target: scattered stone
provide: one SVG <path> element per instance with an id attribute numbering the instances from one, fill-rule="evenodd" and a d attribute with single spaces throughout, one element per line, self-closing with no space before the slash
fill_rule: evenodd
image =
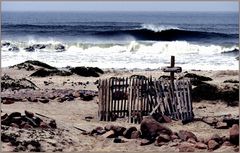
<path id="1" fill-rule="evenodd" d="M 225 146 L 231 146 L 233 145 L 229 142 L 231 141 L 224 141 L 222 145 Z"/>
<path id="2" fill-rule="evenodd" d="M 156 139 L 157 143 L 166 142 L 167 142 L 171 141 L 171 137 L 169 135 L 165 134 L 160 134 Z"/>
<path id="3" fill-rule="evenodd" d="M 141 136 L 141 132 L 139 131 L 133 131 L 131 135 L 131 139 L 139 139 Z"/>
<path id="4" fill-rule="evenodd" d="M 5 74 L 5 75 L 1 77 L 1 91 L 3 91 L 9 89 L 13 91 L 13 90 L 28 89 L 32 89 L 34 90 L 38 88 L 34 83 L 29 80 L 24 78 L 20 79 L 13 79 L 9 76 Z"/>
<path id="5" fill-rule="evenodd" d="M 233 144 L 239 145 L 239 125 L 235 124 L 230 128 L 229 134 L 230 132 L 230 142 Z"/>
<path id="6" fill-rule="evenodd" d="M 26 50 L 28 52 L 34 52 L 35 50 L 36 49 L 32 46 L 30 46 L 23 49 Z"/>
<path id="7" fill-rule="evenodd" d="M 180 144 L 179 148 L 179 152 L 194 152 L 195 150 L 195 148 L 193 144 L 189 143 L 183 143 L 181 144 Z"/>
<path id="8" fill-rule="evenodd" d="M 214 150 L 218 148 L 219 146 L 219 144 L 214 140 L 209 140 L 208 143 L 208 149 L 210 150 Z"/>
<path id="9" fill-rule="evenodd" d="M 231 79 L 230 80 L 226 80 L 222 83 L 239 83 L 239 80 L 235 80 Z"/>
<path id="10" fill-rule="evenodd" d="M 114 131 L 113 130 L 109 130 L 111 131 L 107 131 L 105 134 L 101 135 L 105 138 L 114 138 L 116 136 Z"/>
<path id="11" fill-rule="evenodd" d="M 50 127 L 56 129 L 57 127 L 56 121 L 55 120 L 51 120 L 49 124 Z"/>
<path id="12" fill-rule="evenodd" d="M 50 101 L 47 99 L 39 99 L 40 102 L 44 103 L 48 103 Z"/>
<path id="13" fill-rule="evenodd" d="M 19 50 L 19 48 L 15 46 L 11 47 L 7 50 L 9 51 L 18 52 Z"/>
<path id="14" fill-rule="evenodd" d="M 112 124 L 108 124 L 103 128 L 107 131 L 109 131 L 113 129 L 114 125 Z"/>
<path id="15" fill-rule="evenodd" d="M 130 139 L 132 135 L 133 132 L 138 130 L 137 129 L 136 127 L 131 127 L 127 129 L 123 132 L 123 136 L 126 138 Z"/>
<path id="16" fill-rule="evenodd" d="M 64 48 L 66 47 L 61 44 L 57 44 L 55 47 L 55 50 L 61 52 L 67 50 Z"/>
<path id="17" fill-rule="evenodd" d="M 216 125 L 218 121 L 216 118 L 212 117 L 204 117 L 203 116 L 202 121 L 212 126 L 216 126 Z"/>
<path id="18" fill-rule="evenodd" d="M 212 140 L 213 140 L 217 142 L 217 143 L 221 143 L 222 139 L 218 134 L 213 134 L 211 138 L 209 139 Z"/>
<path id="19" fill-rule="evenodd" d="M 234 124 L 238 124 L 239 126 L 239 117 L 235 118 L 224 118 L 223 121 L 225 124 L 226 122 L 228 127 L 232 127 Z"/>
<path id="20" fill-rule="evenodd" d="M 140 143 L 140 146 L 143 146 L 148 145 L 154 142 L 147 139 L 142 139 Z"/>
<path id="21" fill-rule="evenodd" d="M 126 128 L 121 126 L 115 126 L 111 129 L 114 131 L 115 135 L 120 136 L 122 136 L 124 131 L 126 130 Z"/>
<path id="22" fill-rule="evenodd" d="M 215 128 L 218 129 L 228 129 L 227 123 L 219 121 L 219 123 L 218 121 Z"/>
<path id="23" fill-rule="evenodd" d="M 33 118 L 34 117 L 34 113 L 30 112 L 25 110 L 25 115 L 30 118 Z"/>
<path id="24" fill-rule="evenodd" d="M 186 141 L 193 144 L 196 144 L 197 143 L 195 139 L 194 138 L 190 138 Z"/>
<path id="25" fill-rule="evenodd" d="M 207 149 L 208 148 L 207 145 L 201 142 L 197 142 L 195 145 L 195 148 L 202 149 Z"/>
<path id="26" fill-rule="evenodd" d="M 32 70 L 36 69 L 34 67 L 35 66 L 42 68 L 51 69 L 49 70 L 58 69 L 56 68 L 51 66 L 45 63 L 35 60 L 28 60 L 24 62 L 16 65 L 11 66 L 8 68 L 12 68 L 17 67 L 19 69 L 26 69 L 26 67 L 33 67 L 34 69 Z"/>
<path id="27" fill-rule="evenodd" d="M 154 119 L 150 116 L 148 116 L 144 118 L 141 123 L 140 127 L 142 135 L 142 137 L 148 139 L 148 140 L 152 140 L 156 138 L 159 134 L 164 133 L 170 135 L 172 134 L 172 130 L 164 126 L 159 123 Z"/>
<path id="28" fill-rule="evenodd" d="M 119 138 L 114 138 L 113 142 L 116 143 L 124 143 L 125 141 Z"/>
<path id="29" fill-rule="evenodd" d="M 218 94 L 218 89 L 216 85 L 206 84 L 208 83 L 204 83 L 197 86 L 198 87 L 193 88 L 192 93 L 192 95 L 193 101 L 208 100 L 214 100 L 219 99 Z"/>
<path id="30" fill-rule="evenodd" d="M 197 140 L 197 139 L 196 135 L 191 132 L 183 130 L 180 130 L 178 134 L 178 136 L 181 140 L 186 141 L 191 138 L 195 140 L 196 142 Z"/>
<path id="31" fill-rule="evenodd" d="M 47 123 L 43 122 L 40 123 L 40 128 L 46 129 L 51 128 Z"/>

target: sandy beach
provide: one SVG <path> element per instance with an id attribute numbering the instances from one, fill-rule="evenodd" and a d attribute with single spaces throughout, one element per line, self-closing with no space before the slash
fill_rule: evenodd
<path id="1" fill-rule="evenodd" d="M 163 145 L 159 146 L 154 143 L 147 145 L 142 145 L 142 138 L 132 139 L 127 139 L 120 136 L 122 143 L 115 143 L 115 138 L 107 138 L 102 135 L 89 135 L 93 129 L 111 124 L 128 128 L 134 126 L 140 131 L 140 124 L 132 124 L 123 119 L 118 119 L 112 122 L 99 121 L 98 116 L 98 90 L 96 81 L 100 79 L 114 77 L 129 77 L 132 75 L 139 75 L 150 76 L 157 78 L 163 75 L 169 75 L 169 73 L 165 73 L 160 70 L 148 70 L 104 69 L 104 74 L 101 74 L 100 77 L 85 77 L 75 74 L 68 76 L 60 76 L 56 75 L 43 77 L 37 77 L 29 76 L 33 73 L 40 67 L 33 64 L 35 70 L 28 71 L 24 68 L 18 69 L 17 67 L 11 68 L 2 68 L 2 77 L 7 75 L 11 78 L 16 80 L 26 78 L 38 87 L 36 90 L 28 89 L 20 89 L 11 91 L 12 85 L 9 89 L 4 89 L 2 84 L 1 116 L 7 113 L 8 115 L 14 112 L 19 112 L 24 114 L 25 110 L 33 113 L 37 116 L 46 121 L 46 124 L 50 120 L 55 120 L 57 128 L 44 128 L 40 127 L 36 128 L 30 127 L 31 128 L 8 126 L 2 125 L 2 135 L 17 134 L 15 141 L 23 142 L 33 140 L 38 141 L 41 147 L 37 147 L 42 151 L 65 151 L 63 152 L 73 151 L 139 151 L 143 152 L 148 151 L 172 151 L 177 152 L 186 146 L 194 149 L 194 151 L 209 151 L 208 147 L 199 149 L 196 145 L 198 141 L 207 144 L 209 139 L 215 134 L 222 138 L 229 140 L 229 131 L 231 127 L 217 128 L 199 120 L 195 120 L 187 124 L 183 125 L 181 121 L 175 121 L 173 120 L 169 123 L 160 123 L 177 133 L 182 130 L 190 131 L 197 137 L 197 142 L 183 141 L 180 138 L 169 142 Z M 229 115 L 233 118 L 239 118 L 239 113 L 238 100 L 235 100 L 235 107 L 233 102 L 227 102 L 222 99 L 209 100 L 203 99 L 199 101 L 193 101 L 193 110 L 196 119 L 205 117 L 214 118 L 220 120 L 225 116 Z M 205 81 L 209 84 L 215 85 L 222 90 L 227 90 L 238 85 L 240 83 L 222 83 L 227 80 L 239 80 L 238 71 L 231 70 L 215 71 L 183 70 L 183 72 L 175 75 L 177 79 L 188 73 L 191 73 L 212 78 L 212 81 Z M 4 142 L 2 137 L 2 151 L 36 151 L 31 149 L 30 144 L 25 148 L 15 144 L 9 140 Z M 240 147 L 229 143 L 223 144 L 213 149 L 217 152 L 238 151 Z M 91 91 L 91 99 L 87 100 L 82 96 L 77 93 L 84 90 Z M 69 92 L 73 95 L 73 99 L 62 100 L 61 95 L 68 94 Z M 60 96 L 50 97 L 57 91 Z M 16 97 L 12 100 L 10 97 Z M 7 81 L 2 79 L 4 83 Z M 34 103 L 33 99 L 37 99 Z M 26 97 L 33 97 L 32 99 Z M 40 116 L 36 114 L 45 115 Z M 75 128 L 80 128 L 81 130 Z"/>

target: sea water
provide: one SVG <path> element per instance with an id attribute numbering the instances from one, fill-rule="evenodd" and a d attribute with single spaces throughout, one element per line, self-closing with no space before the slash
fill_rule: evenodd
<path id="1" fill-rule="evenodd" d="M 5 67 L 29 60 L 38 60 L 57 67 L 76 66 L 92 66 L 102 68 L 151 69 L 156 69 L 170 65 L 170 56 L 174 54 L 176 61 L 176 65 L 186 69 L 213 70 L 237 70 L 239 61 L 236 58 L 239 52 L 238 16 L 238 12 L 2 12 L 2 32 L 1 60 L 2 67 Z M 34 45 L 33 50 L 25 50 Z M 57 46 L 64 46 L 59 50 Z M 42 45 L 43 47 L 36 47 L 36 45 Z"/>

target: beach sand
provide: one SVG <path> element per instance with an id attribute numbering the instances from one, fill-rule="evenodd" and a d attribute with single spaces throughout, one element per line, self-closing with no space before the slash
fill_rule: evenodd
<path id="1" fill-rule="evenodd" d="M 57 126 L 58 128 L 54 131 L 55 133 L 60 132 L 60 134 L 55 134 L 54 137 L 50 137 L 49 131 L 41 132 L 37 130 L 25 130 L 19 131 L 20 129 L 12 127 L 6 131 L 21 133 L 20 139 L 25 140 L 34 139 L 34 135 L 30 136 L 31 131 L 32 132 L 39 136 L 43 151 L 127 151 L 136 151 L 140 152 L 153 151 L 179 151 L 179 146 L 180 142 L 171 142 L 166 145 L 160 146 L 156 146 L 152 144 L 144 146 L 140 146 L 141 139 L 127 139 L 125 143 L 114 143 L 112 138 L 104 138 L 101 136 L 91 136 L 82 134 L 82 131 L 75 129 L 73 126 L 89 131 L 99 126 L 103 127 L 109 123 L 126 127 L 134 126 L 140 129 L 140 124 L 130 124 L 123 120 L 119 120 L 112 122 L 98 121 L 98 97 L 96 96 L 92 101 L 86 101 L 82 100 L 78 97 L 71 101 L 66 101 L 61 103 L 56 100 L 58 99 L 51 100 L 47 103 L 35 102 L 31 102 L 24 100 L 21 102 L 15 102 L 12 104 L 1 104 L 2 114 L 6 113 L 19 112 L 24 113 L 25 110 L 35 113 L 41 114 L 56 120 Z M 66 76 L 36 77 L 29 77 L 34 71 L 19 70 L 11 68 L 2 68 L 2 74 L 8 74 L 11 78 L 16 79 L 26 78 L 30 80 L 42 90 L 53 89 L 51 88 L 60 89 L 87 90 L 98 91 L 97 87 L 94 83 L 99 79 L 113 77 L 128 77 L 135 74 L 140 75 L 150 76 L 158 78 L 162 75 L 169 75 L 169 73 L 165 73 L 160 70 L 117 70 L 111 69 L 105 70 L 105 73 L 99 77 L 84 77 L 76 75 Z M 203 100 L 199 102 L 193 101 L 193 111 L 196 118 L 210 116 L 218 116 L 230 114 L 233 116 L 239 116 L 239 106 L 228 106 L 226 102 L 219 100 L 210 101 L 208 100 Z M 181 121 L 173 121 L 170 123 L 162 123 L 176 133 L 180 130 L 187 130 L 192 132 L 199 138 L 209 139 L 213 134 L 217 134 L 220 136 L 229 136 L 229 129 L 217 129 L 201 121 L 195 121 L 182 126 Z M 219 86 L 224 86 L 223 81 L 231 79 L 238 80 L 238 71 L 195 71 L 191 70 L 189 72 L 210 77 L 214 80 L 207 82 Z M 222 146 L 215 151 L 219 152 L 226 151 L 236 151 L 236 147 L 230 146 Z M 13 151 L 14 148 L 9 141 L 8 143 L 2 143 L 2 151 Z M 77 85 L 73 83 L 80 82 L 85 83 L 90 82 L 86 85 Z M 52 82 L 52 83 L 46 86 L 43 81 Z M 208 151 L 205 149 L 195 149 L 195 151 Z M 90 120 L 86 120 L 85 117 L 90 117 L 94 118 Z M 182 73 L 174 75 L 178 77 L 184 74 Z"/>

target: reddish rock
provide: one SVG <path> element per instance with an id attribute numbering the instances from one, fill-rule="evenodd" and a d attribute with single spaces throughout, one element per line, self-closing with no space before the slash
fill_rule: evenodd
<path id="1" fill-rule="evenodd" d="M 131 135 L 131 139 L 137 139 L 141 137 L 141 132 L 139 131 L 133 131 Z"/>
<path id="2" fill-rule="evenodd" d="M 218 148 L 219 146 L 219 145 L 215 140 L 211 140 L 209 141 L 208 142 L 208 149 L 210 150 L 214 150 Z"/>
<path id="3" fill-rule="evenodd" d="M 162 118 L 165 123 L 171 123 L 172 121 L 173 120 L 169 117 L 165 115 L 162 115 Z"/>
<path id="4" fill-rule="evenodd" d="M 234 124 L 230 129 L 229 134 L 230 132 L 230 142 L 233 144 L 239 145 L 239 126 L 236 124 Z"/>
<path id="5" fill-rule="evenodd" d="M 113 130 L 109 130 L 111 131 L 107 131 L 105 134 L 101 135 L 105 138 L 114 138 L 116 135 L 114 131 Z"/>
<path id="6" fill-rule="evenodd" d="M 133 131 L 137 131 L 137 128 L 135 127 L 131 127 L 127 129 L 123 132 L 123 136 L 126 138 L 130 139 L 133 132 Z"/>
<path id="7" fill-rule="evenodd" d="M 25 110 L 25 115 L 30 118 L 34 117 L 34 113 L 30 112 Z"/>
<path id="8" fill-rule="evenodd" d="M 14 102 L 14 100 L 10 99 L 5 99 L 5 101 L 4 99 L 2 103 L 5 104 L 13 104 Z"/>
<path id="9" fill-rule="evenodd" d="M 195 148 L 200 149 L 207 149 L 207 145 L 201 142 L 197 142 L 195 145 Z"/>
<path id="10" fill-rule="evenodd" d="M 193 138 L 196 142 L 197 140 L 197 139 L 196 135 L 191 132 L 183 130 L 180 130 L 178 134 L 178 136 L 181 140 L 186 141 L 190 138 Z"/>
<path id="11" fill-rule="evenodd" d="M 74 93 L 73 91 L 73 96 L 76 98 L 80 97 L 80 93 L 76 91 Z"/>
<path id="12" fill-rule="evenodd" d="M 141 129 L 142 137 L 150 140 L 155 139 L 160 133 L 164 133 L 170 135 L 172 134 L 172 130 L 167 127 L 166 127 L 159 123 L 154 119 L 150 116 L 148 116 L 144 118 L 141 123 L 140 128 Z"/>
<path id="13" fill-rule="evenodd" d="M 219 123 L 218 121 L 215 127 L 217 129 L 228 129 L 228 127 L 227 123 L 219 121 Z"/>
<path id="14" fill-rule="evenodd" d="M 171 137 L 169 135 L 165 134 L 161 134 L 157 137 L 156 142 L 159 143 L 163 142 L 167 142 L 171 141 Z"/>
<path id="15" fill-rule="evenodd" d="M 194 152 L 195 150 L 195 148 L 193 144 L 187 143 L 183 143 L 181 144 L 180 144 L 179 148 L 179 152 Z"/>

